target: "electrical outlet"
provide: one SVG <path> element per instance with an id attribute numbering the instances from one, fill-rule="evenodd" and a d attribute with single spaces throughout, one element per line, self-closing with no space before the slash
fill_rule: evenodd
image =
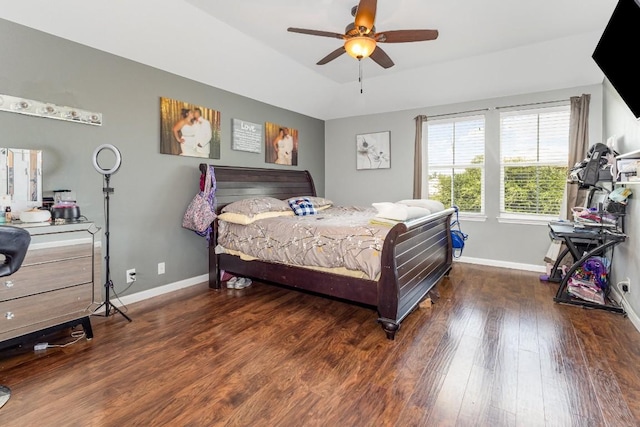
<path id="1" fill-rule="evenodd" d="M 165 273 L 165 264 L 164 262 L 160 262 L 159 264 L 158 262 L 158 275 L 166 274 Z"/>
<path id="2" fill-rule="evenodd" d="M 630 293 L 630 278 L 627 277 L 625 280 L 619 282 L 618 285 L 619 289 L 624 293 Z"/>
<path id="3" fill-rule="evenodd" d="M 130 269 L 126 270 L 126 283 L 128 284 L 132 283 L 136 281 L 136 270 L 134 269 Z"/>

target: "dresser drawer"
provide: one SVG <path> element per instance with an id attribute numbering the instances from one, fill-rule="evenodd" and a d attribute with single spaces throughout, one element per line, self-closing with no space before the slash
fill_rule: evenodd
<path id="1" fill-rule="evenodd" d="M 84 256 L 86 257 L 67 259 L 39 264 L 34 264 L 22 267 L 13 275 L 0 278 L 0 301 L 5 301 L 11 299 L 17 298 L 90 282 L 93 282 L 93 256 Z"/>
<path id="2" fill-rule="evenodd" d="M 90 314 L 89 309 L 93 299 L 93 293 L 92 284 L 86 284 L 22 298 L 0 302 L 0 340 L 11 338 L 19 329 L 19 335 L 39 330 L 46 326 L 69 320 L 86 316 Z"/>
<path id="3" fill-rule="evenodd" d="M 87 230 L 71 230 L 54 227 L 38 227 L 36 228 L 29 229 L 31 236 L 31 248 L 37 247 L 38 248 L 42 247 L 67 246 L 79 243 L 84 243 L 93 239 L 94 236 Z"/>
<path id="4" fill-rule="evenodd" d="M 85 243 L 64 246 L 36 248 L 35 249 L 33 243 L 29 249 L 22 264 L 22 268 L 35 265 L 82 257 L 88 257 L 92 256 L 93 243 L 90 240 Z"/>

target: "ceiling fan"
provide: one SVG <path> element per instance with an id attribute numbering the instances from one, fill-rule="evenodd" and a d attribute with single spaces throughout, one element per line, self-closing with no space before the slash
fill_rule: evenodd
<path id="1" fill-rule="evenodd" d="M 289 27 L 287 31 L 296 33 L 335 38 L 344 40 L 344 45 L 330 53 L 319 61 L 316 65 L 323 65 L 337 58 L 345 52 L 359 60 L 369 57 L 385 69 L 391 67 L 395 64 L 388 55 L 379 47 L 377 43 L 398 43 L 435 40 L 438 36 L 438 31 L 429 29 L 417 29 L 376 32 L 375 23 L 377 0 L 360 0 L 359 4 L 352 8 L 351 13 L 355 18 L 354 22 L 347 25 L 344 34 L 315 30 Z"/>

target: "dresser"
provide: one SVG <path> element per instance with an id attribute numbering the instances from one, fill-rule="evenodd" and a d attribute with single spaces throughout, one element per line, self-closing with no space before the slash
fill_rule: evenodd
<path id="1" fill-rule="evenodd" d="M 0 278 L 0 347 L 6 347 L 17 343 L 28 336 L 70 326 L 82 325 L 88 340 L 94 336 L 91 329 L 90 316 L 101 301 L 100 270 L 101 263 L 100 246 L 101 239 L 100 230 L 93 222 L 80 222 L 60 225 L 17 223 L 11 225 L 25 228 L 31 234 L 31 242 L 27 253 L 20 269 L 12 275 Z"/>

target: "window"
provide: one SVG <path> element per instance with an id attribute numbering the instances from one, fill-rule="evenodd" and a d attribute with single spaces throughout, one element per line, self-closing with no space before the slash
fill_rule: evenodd
<path id="1" fill-rule="evenodd" d="M 501 216 L 559 216 L 568 172 L 568 159 L 570 109 L 567 105 L 561 107 L 505 112 L 500 114 L 500 133 L 501 203 L 500 208 Z"/>
<path id="2" fill-rule="evenodd" d="M 440 201 L 446 206 L 455 205 L 459 207 L 460 212 L 475 213 L 484 213 L 484 178 L 485 156 L 485 116 L 475 116 L 451 119 L 444 119 L 428 120 L 426 124 L 427 158 L 427 190 L 429 198 Z"/>

